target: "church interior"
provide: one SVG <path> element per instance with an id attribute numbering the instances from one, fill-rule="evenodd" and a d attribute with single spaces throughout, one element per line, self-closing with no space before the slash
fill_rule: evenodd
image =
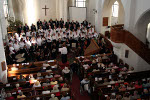
<path id="1" fill-rule="evenodd" d="M 150 100 L 150 5 L 150 0 L 0 0 L 0 64 L 0 100 Z"/>

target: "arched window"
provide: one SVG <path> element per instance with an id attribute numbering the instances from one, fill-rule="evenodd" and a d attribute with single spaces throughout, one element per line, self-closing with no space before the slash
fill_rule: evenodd
<path id="1" fill-rule="evenodd" d="M 112 6 L 112 17 L 118 17 L 119 7 L 119 3 L 116 1 Z"/>
<path id="2" fill-rule="evenodd" d="M 149 23 L 147 28 L 147 32 L 146 37 L 147 43 L 150 43 L 150 23 Z"/>
<path id="3" fill-rule="evenodd" d="M 87 0 L 76 0 L 76 7 L 85 7 L 86 1 Z"/>
<path id="4" fill-rule="evenodd" d="M 4 15 L 6 19 L 8 16 L 8 1 L 6 0 L 4 0 L 3 7 L 4 11 Z"/>

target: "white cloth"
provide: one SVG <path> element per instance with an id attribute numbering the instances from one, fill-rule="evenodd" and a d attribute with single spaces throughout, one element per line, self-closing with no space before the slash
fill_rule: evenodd
<path id="1" fill-rule="evenodd" d="M 12 47 L 13 46 L 9 47 L 10 53 L 11 54 L 15 54 L 14 50 L 16 50 Z"/>
<path id="2" fill-rule="evenodd" d="M 61 48 L 60 49 L 61 54 L 67 54 L 67 48 L 65 47 Z"/>
<path id="3" fill-rule="evenodd" d="M 49 36 L 45 39 L 47 39 L 47 42 L 52 42 L 52 38 L 53 37 Z"/>
<path id="4" fill-rule="evenodd" d="M 42 39 L 41 38 L 37 38 L 37 45 L 40 46 L 41 46 L 42 42 Z"/>
<path id="5" fill-rule="evenodd" d="M 26 32 L 26 36 L 30 37 L 31 36 L 30 32 Z"/>
<path id="6" fill-rule="evenodd" d="M 56 40 L 57 36 L 56 38 L 56 34 L 55 37 L 53 34 L 52 39 L 52 40 Z"/>
<path id="7" fill-rule="evenodd" d="M 43 29 L 39 29 L 38 32 L 39 34 L 43 33 Z"/>
<path id="8" fill-rule="evenodd" d="M 26 45 L 28 49 L 30 48 L 31 44 L 32 43 L 28 40 L 24 41 L 26 42 Z"/>
<path id="9" fill-rule="evenodd" d="M 15 51 L 19 51 L 20 47 L 18 43 L 13 45 L 15 46 L 14 47 Z"/>
<path id="10" fill-rule="evenodd" d="M 24 42 L 20 42 L 19 44 L 21 49 L 23 49 L 25 44 Z"/>

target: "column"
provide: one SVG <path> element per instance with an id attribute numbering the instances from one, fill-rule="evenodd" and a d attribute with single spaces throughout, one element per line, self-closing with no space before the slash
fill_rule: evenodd
<path id="1" fill-rule="evenodd" d="M 4 45 L 3 46 L 2 31 L 1 31 L 1 27 L 0 27 L 0 51 L 1 53 L 0 53 L 0 79 L 3 83 L 7 83 L 7 67 L 6 67 L 6 70 L 5 71 L 2 71 L 2 65 L 1 65 L 1 62 L 3 62 L 3 61 L 6 62 L 5 52 L 4 52 Z M 8 66 L 5 64 L 5 66 Z M 1 26 L 1 25 L 0 25 Z"/>
<path id="2" fill-rule="evenodd" d="M 12 0 L 8 0 L 9 13 L 10 18 L 11 17 L 14 17 L 15 20 L 15 17 L 13 9 Z"/>
<path id="3" fill-rule="evenodd" d="M 68 0 L 64 0 L 64 22 L 66 22 L 68 18 Z"/>
<path id="4" fill-rule="evenodd" d="M 6 21 L 4 16 L 3 3 L 5 1 L 1 0 L 0 1 L 0 14 L 1 12 L 0 17 L 0 80 L 4 83 L 8 82 L 7 81 L 7 67 L 5 71 L 2 71 L 2 67 L 1 62 L 4 62 L 2 61 L 6 62 L 5 54 L 4 49 L 3 40 L 5 37 L 7 33 Z"/>
<path id="5" fill-rule="evenodd" d="M 1 29 L 2 39 L 5 39 L 7 34 L 7 29 L 6 20 L 4 14 L 3 3 L 4 5 L 4 0 L 0 0 L 0 22 L 1 28 L 0 26 Z"/>

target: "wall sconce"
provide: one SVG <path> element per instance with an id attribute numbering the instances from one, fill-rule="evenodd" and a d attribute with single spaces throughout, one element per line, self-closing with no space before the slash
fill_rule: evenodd
<path id="1" fill-rule="evenodd" d="M 93 13 L 96 14 L 97 12 L 97 10 L 95 9 L 93 9 Z"/>

